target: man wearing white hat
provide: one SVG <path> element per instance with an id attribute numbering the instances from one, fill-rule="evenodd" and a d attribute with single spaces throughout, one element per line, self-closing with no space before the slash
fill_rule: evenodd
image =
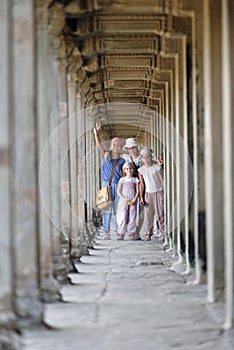
<path id="1" fill-rule="evenodd" d="M 142 157 L 140 154 L 139 150 L 139 146 L 135 138 L 131 137 L 126 139 L 126 143 L 123 148 L 129 152 L 129 154 L 124 154 L 123 157 L 126 161 L 129 161 L 133 163 L 135 170 L 133 175 L 134 177 L 138 177 L 138 168 L 142 166 L 143 164 Z M 136 239 L 140 239 L 140 233 L 144 220 L 144 207 L 139 205 L 139 202 L 138 204 L 138 223 L 136 231 Z"/>

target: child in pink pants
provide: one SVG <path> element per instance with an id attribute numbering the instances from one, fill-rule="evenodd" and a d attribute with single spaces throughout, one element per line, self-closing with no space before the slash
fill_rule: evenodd
<path id="1" fill-rule="evenodd" d="M 117 192 L 119 196 L 119 200 L 117 210 L 117 220 L 118 228 L 117 239 L 120 240 L 124 239 L 125 234 L 128 233 L 130 239 L 132 240 L 136 239 L 136 224 L 137 204 L 137 200 L 139 193 L 139 179 L 133 176 L 134 168 L 133 164 L 130 162 L 126 162 L 123 166 L 123 171 L 125 175 L 124 177 L 120 178 L 118 185 Z"/>
<path id="2" fill-rule="evenodd" d="M 164 209 L 163 205 L 164 199 L 163 191 L 164 183 L 160 165 L 153 161 L 152 150 L 148 148 L 144 148 L 141 152 L 142 158 L 144 165 L 138 169 L 140 184 L 140 203 L 145 206 L 145 215 L 144 226 L 146 234 L 145 240 L 150 240 L 153 233 L 154 223 L 154 219 L 155 213 L 157 216 L 161 238 L 163 240 L 165 239 L 164 224 Z M 145 204 L 142 195 L 145 186 Z"/>

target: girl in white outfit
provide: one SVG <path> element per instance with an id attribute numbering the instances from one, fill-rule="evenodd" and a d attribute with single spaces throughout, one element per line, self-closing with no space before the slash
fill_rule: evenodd
<path id="1" fill-rule="evenodd" d="M 164 200 L 164 196 L 163 192 L 164 182 L 163 177 L 161 171 L 161 166 L 153 161 L 152 150 L 148 148 L 144 148 L 141 152 L 142 158 L 144 165 L 138 169 L 139 174 L 140 186 L 140 202 L 143 206 L 145 203 L 145 215 L 144 226 L 146 234 L 145 240 L 150 240 L 153 233 L 154 223 L 154 219 L 155 213 L 157 216 L 161 238 L 163 240 L 165 239 L 164 226 L 164 208 L 163 204 Z M 143 200 L 143 195 L 144 185 L 145 187 L 145 197 Z"/>
<path id="2" fill-rule="evenodd" d="M 117 192 L 119 196 L 119 200 L 117 210 L 117 220 L 118 228 L 117 239 L 122 240 L 127 232 L 131 240 L 136 239 L 136 226 L 137 200 L 139 193 L 139 179 L 133 176 L 134 170 L 134 165 L 130 162 L 126 162 L 123 166 L 123 171 L 125 174 L 125 176 L 120 178 L 118 185 Z"/>

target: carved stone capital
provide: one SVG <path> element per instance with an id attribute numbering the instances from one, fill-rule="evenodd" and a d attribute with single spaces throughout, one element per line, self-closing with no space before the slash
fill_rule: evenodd
<path id="1" fill-rule="evenodd" d="M 65 19 L 65 15 L 63 5 L 56 3 L 49 9 L 49 33 L 54 36 L 59 36 L 64 28 L 66 23 Z"/>
<path id="2" fill-rule="evenodd" d="M 59 45 L 57 49 L 57 60 L 59 68 L 63 70 L 66 70 L 68 66 L 67 53 L 66 44 L 62 37 L 59 43 Z"/>
<path id="3" fill-rule="evenodd" d="M 67 75 L 67 82 L 70 83 L 75 84 L 77 80 L 77 76 L 75 72 L 73 73 L 69 72 Z"/>
<path id="4" fill-rule="evenodd" d="M 73 51 L 71 56 L 68 59 L 68 73 L 71 74 L 75 74 L 79 71 L 82 66 L 83 63 L 81 55 L 78 49 L 75 47 Z"/>
<path id="5" fill-rule="evenodd" d="M 80 5 L 81 2 L 76 0 L 72 0 L 65 8 L 66 9 L 64 9 L 67 14 L 78 15 L 79 15 L 83 14 L 87 12 L 87 9 L 86 8 L 84 9 L 81 8 Z"/>
<path id="6" fill-rule="evenodd" d="M 47 8 L 51 2 L 51 0 L 35 0 L 35 4 L 36 8 L 44 8 L 48 9 Z"/>
<path id="7" fill-rule="evenodd" d="M 77 74 L 77 78 L 80 83 L 83 83 L 84 82 L 86 78 L 86 74 L 84 70 L 85 69 L 80 69 Z"/>
<path id="8" fill-rule="evenodd" d="M 85 67 L 84 67 L 86 71 L 90 72 L 94 72 L 98 70 L 99 67 L 98 58 L 97 56 L 94 56 L 88 60 L 87 59 L 87 63 Z"/>
<path id="9" fill-rule="evenodd" d="M 67 57 L 67 49 L 66 42 L 63 36 L 60 36 L 60 38 L 58 50 L 58 59 L 63 59 Z"/>

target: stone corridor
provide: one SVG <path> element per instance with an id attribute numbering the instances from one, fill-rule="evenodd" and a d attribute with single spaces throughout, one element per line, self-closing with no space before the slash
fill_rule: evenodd
<path id="1" fill-rule="evenodd" d="M 0 0 L 0 228 L 0 350 L 75 350 L 194 349 L 233 350 L 234 306 L 234 15 L 234 0 Z M 128 138 L 135 138 L 140 150 L 146 147 L 152 149 L 154 161 L 162 157 L 163 166 L 165 229 L 165 245 L 163 249 L 155 236 L 151 242 L 103 241 L 98 233 L 102 226 L 102 214 L 96 206 L 96 193 L 102 186 L 102 150 L 108 150 L 115 136 L 124 144 Z M 128 147 L 117 155 L 128 157 Z M 97 129 L 101 142 L 97 142 Z"/>
<path id="2" fill-rule="evenodd" d="M 221 325 L 223 316 L 218 304 L 212 305 L 206 303 L 206 292 L 204 284 L 192 286 L 194 276 L 184 276 L 179 273 L 186 269 L 184 265 L 174 266 L 175 271 L 170 268 L 176 259 L 164 250 L 155 236 L 151 242 L 139 241 L 118 241 L 114 238 L 110 241 L 106 241 L 97 236 L 95 240 L 94 249 L 90 249 L 90 255 L 82 257 L 81 262 L 75 265 L 79 273 L 70 274 L 72 285 L 65 285 L 61 290 L 63 302 L 46 305 L 45 322 L 51 329 L 40 327 L 32 328 L 24 331 L 23 340 L 24 350 L 63 350 L 67 349 L 72 350 L 142 350 L 167 350 L 171 349 L 180 350 L 232 350 L 234 346 L 234 331 L 228 332 L 221 331 Z"/>

